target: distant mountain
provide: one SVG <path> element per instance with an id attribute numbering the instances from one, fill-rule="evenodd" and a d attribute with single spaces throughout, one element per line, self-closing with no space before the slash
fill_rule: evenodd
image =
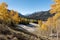
<path id="1" fill-rule="evenodd" d="M 29 18 L 33 19 L 37 19 L 38 20 L 39 19 L 45 21 L 50 17 L 54 16 L 56 14 L 50 14 L 49 11 L 43 11 L 39 12 L 36 12 L 27 16 Z"/>
<path id="2" fill-rule="evenodd" d="M 26 17 L 20 13 L 18 13 L 20 17 Z"/>

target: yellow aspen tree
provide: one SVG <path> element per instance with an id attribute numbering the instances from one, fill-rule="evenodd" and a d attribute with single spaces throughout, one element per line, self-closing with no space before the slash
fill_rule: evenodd
<path id="1" fill-rule="evenodd" d="M 57 15 L 56 13 L 54 17 L 53 15 L 53 19 L 56 20 L 59 18 L 60 18 L 60 13 L 57 13 Z"/>
<path id="2" fill-rule="evenodd" d="M 3 21 L 8 23 L 9 20 L 11 23 L 12 20 L 16 22 L 14 23 L 18 23 L 19 21 L 19 17 L 18 12 L 12 11 L 14 10 L 8 11 L 7 7 L 9 6 L 7 4 L 3 2 L 3 3 L 0 4 L 0 19 L 4 20 Z"/>
<path id="3" fill-rule="evenodd" d="M 9 14 L 11 15 L 9 16 L 13 16 L 14 15 L 14 11 L 12 9 Z"/>
<path id="4" fill-rule="evenodd" d="M 53 10 L 50 10 L 50 13 L 56 13 L 55 16 L 53 16 L 53 20 L 55 20 L 56 21 L 60 17 L 60 0 L 54 0 L 55 4 L 53 4 L 53 7 L 51 6 L 51 9 L 53 9 Z M 55 10 L 55 11 L 54 11 Z M 53 11 L 53 12 L 52 12 Z"/>
<path id="5" fill-rule="evenodd" d="M 41 28 L 42 22 L 42 20 L 38 20 L 38 23 Z"/>
<path id="6" fill-rule="evenodd" d="M 7 7 L 8 7 L 6 3 L 5 4 L 4 2 L 0 4 L 0 16 L 2 16 L 0 19 L 2 18 L 2 21 L 3 19 L 6 23 L 8 19 L 7 15 L 8 17 L 8 12 Z"/>
<path id="7" fill-rule="evenodd" d="M 52 9 L 54 10 L 50 10 L 50 12 L 51 14 L 56 13 L 54 17 L 53 15 L 53 21 L 52 28 L 53 26 L 56 30 L 59 26 L 56 26 L 59 24 L 57 23 L 60 18 L 60 0 L 54 0 L 55 4 L 52 5 L 56 5 L 52 7 L 51 5 L 51 9 Z M 53 12 L 52 13 L 52 11 L 53 11 Z"/>
<path id="8" fill-rule="evenodd" d="M 18 12 L 14 12 L 16 13 L 12 16 L 13 22 L 14 20 L 17 25 L 19 22 L 19 17 Z"/>
<path id="9" fill-rule="evenodd" d="M 4 14 L 5 13 L 6 15 L 7 11 L 7 7 L 8 7 L 6 3 L 4 3 L 4 2 L 0 4 L 0 12 Z"/>
<path id="10" fill-rule="evenodd" d="M 46 24 L 42 24 L 40 28 L 40 30 L 47 31 L 48 29 L 47 25 Z"/>
<path id="11" fill-rule="evenodd" d="M 54 5 L 51 5 L 51 9 L 50 12 L 51 14 L 56 13 L 56 4 L 52 4 Z"/>
<path id="12" fill-rule="evenodd" d="M 7 8 L 9 6 L 4 2 L 3 2 L 0 4 L 3 8 Z"/>
<path id="13" fill-rule="evenodd" d="M 57 11 L 54 11 L 56 13 L 55 16 L 53 16 L 53 20 L 57 20 L 60 17 L 60 0 L 54 0 L 55 4 L 54 5 L 56 5 L 56 7 L 54 8 L 53 9 Z M 52 9 L 52 8 L 51 9 Z M 56 8 L 56 9 L 55 8 Z M 52 13 L 52 12 L 51 12 Z"/>

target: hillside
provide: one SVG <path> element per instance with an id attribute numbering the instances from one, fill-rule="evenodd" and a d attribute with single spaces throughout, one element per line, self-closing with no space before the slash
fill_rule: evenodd
<path id="1" fill-rule="evenodd" d="M 12 26 L 8 26 L 4 24 L 0 24 L 0 40 L 49 40 L 46 38 L 41 37 L 43 36 L 38 36 L 35 34 L 29 32 L 25 30 L 25 32 L 22 28 L 22 31 L 20 27 L 20 29 L 16 29 L 18 28 Z"/>
<path id="2" fill-rule="evenodd" d="M 39 19 L 45 21 L 50 17 L 54 16 L 56 14 L 53 14 L 49 13 L 49 10 L 47 11 L 36 12 L 27 16 L 28 17 L 32 19 Z"/>

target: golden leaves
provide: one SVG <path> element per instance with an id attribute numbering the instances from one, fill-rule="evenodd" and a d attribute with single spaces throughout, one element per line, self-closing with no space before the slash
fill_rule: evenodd
<path id="1" fill-rule="evenodd" d="M 54 1 L 56 4 L 60 4 L 60 0 L 56 0 Z"/>
<path id="2" fill-rule="evenodd" d="M 55 13 L 60 12 L 60 0 L 55 0 L 55 4 L 51 5 L 51 8 L 50 13 L 54 14 L 52 13 Z"/>
<path id="3" fill-rule="evenodd" d="M 55 0 L 55 5 L 54 3 L 51 7 L 52 10 L 50 10 L 50 13 L 56 13 L 56 15 L 52 18 L 55 20 L 60 17 L 60 0 Z"/>
<path id="4" fill-rule="evenodd" d="M 38 23 L 41 28 L 42 22 L 42 20 L 38 20 Z"/>
<path id="5" fill-rule="evenodd" d="M 8 11 L 7 7 L 8 7 L 6 3 L 5 4 L 4 2 L 0 4 L 0 19 L 2 19 L 6 22 L 7 21 L 12 21 L 16 23 L 20 22 L 19 21 L 19 17 L 18 12 L 12 11 L 14 10 Z"/>
<path id="6" fill-rule="evenodd" d="M 58 20 L 56 19 L 60 18 L 60 13 L 56 13 L 58 14 L 54 14 L 56 15 L 53 17 L 54 20 Z"/>
<path id="7" fill-rule="evenodd" d="M 55 4 L 52 5 L 51 8 L 50 12 L 51 14 L 56 13 L 55 16 L 51 17 L 53 18 L 52 24 L 53 28 L 54 26 L 55 28 L 57 23 L 56 22 L 59 18 L 60 20 L 60 0 L 54 0 Z"/>
<path id="8" fill-rule="evenodd" d="M 42 27 L 41 25 L 40 30 L 47 31 L 48 29 L 47 25 L 46 24 L 42 24 Z"/>
<path id="9" fill-rule="evenodd" d="M 7 8 L 9 6 L 4 2 L 0 4 L 0 7 L 1 5 L 4 9 L 4 7 Z"/>
<path id="10" fill-rule="evenodd" d="M 50 12 L 51 14 L 56 13 L 56 5 L 54 3 L 52 6 L 51 4 L 51 8 Z"/>

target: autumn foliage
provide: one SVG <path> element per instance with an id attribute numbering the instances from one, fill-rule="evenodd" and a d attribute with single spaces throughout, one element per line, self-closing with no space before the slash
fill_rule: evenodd
<path id="1" fill-rule="evenodd" d="M 3 3 L 0 4 L 0 21 L 1 19 L 4 23 L 8 24 L 6 23 L 11 23 L 12 22 L 17 24 L 19 21 L 19 17 L 18 12 L 12 10 L 10 11 L 7 9 L 8 5 L 7 4 L 3 2 Z"/>
<path id="2" fill-rule="evenodd" d="M 50 28 L 48 27 L 54 28 L 58 27 L 57 26 L 58 19 L 60 19 L 60 0 L 54 0 L 55 3 L 51 5 L 51 8 L 50 13 L 52 14 L 56 14 L 52 17 L 48 18 L 48 20 L 44 23 L 43 23 L 41 27 L 40 25 L 40 29 L 45 30 L 48 28 L 46 27 Z M 39 24 L 41 24 L 40 22 Z"/>

